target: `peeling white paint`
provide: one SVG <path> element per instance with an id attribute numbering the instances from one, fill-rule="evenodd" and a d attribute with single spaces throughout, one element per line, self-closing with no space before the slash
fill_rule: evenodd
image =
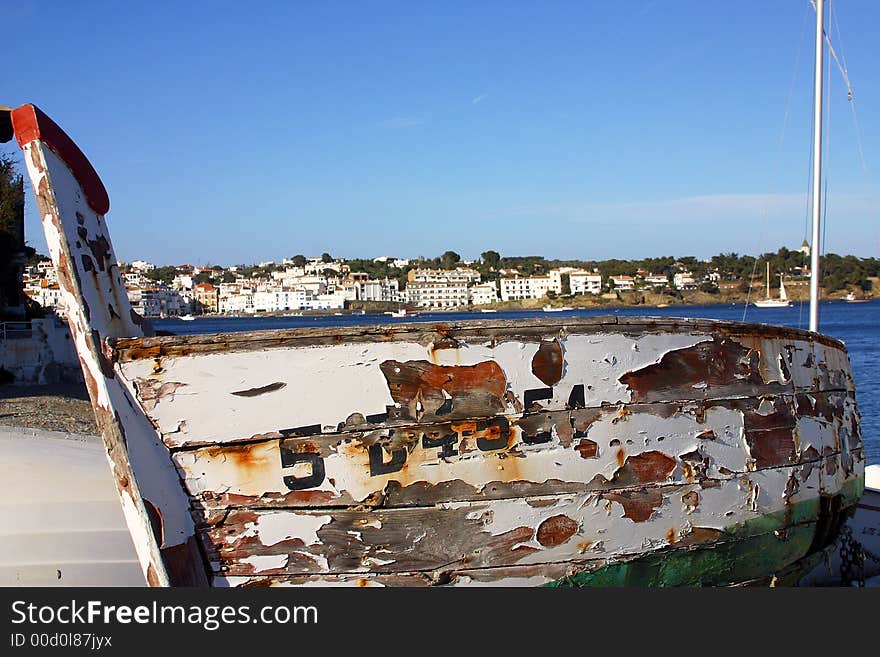
<path id="1" fill-rule="evenodd" d="M 263 573 L 276 570 L 284 569 L 287 565 L 288 555 L 280 554 L 282 555 L 255 555 L 241 559 L 242 563 L 252 567 L 255 574 Z"/>

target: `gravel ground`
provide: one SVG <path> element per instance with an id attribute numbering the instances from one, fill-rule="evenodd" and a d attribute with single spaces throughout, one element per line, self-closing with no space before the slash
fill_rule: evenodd
<path id="1" fill-rule="evenodd" d="M 26 386 L 0 385 L 0 425 L 14 426 L 97 435 L 97 430 L 91 405 L 84 384 L 64 384 Z"/>

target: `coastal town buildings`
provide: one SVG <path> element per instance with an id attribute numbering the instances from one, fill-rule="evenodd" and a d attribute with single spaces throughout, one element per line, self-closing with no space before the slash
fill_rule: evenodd
<path id="1" fill-rule="evenodd" d="M 361 288 L 361 300 L 376 302 L 391 302 L 402 303 L 406 301 L 405 295 L 400 291 L 398 279 L 386 279 L 366 281 Z"/>
<path id="2" fill-rule="evenodd" d="M 572 290 L 565 290 L 563 281 L 564 277 L 570 277 L 571 273 L 578 271 L 578 269 L 574 267 L 562 267 L 551 269 L 548 274 L 551 280 L 550 289 L 558 294 L 570 293 Z"/>
<path id="3" fill-rule="evenodd" d="M 644 275 L 643 280 L 645 284 L 650 287 L 659 286 L 667 286 L 669 282 L 668 276 L 664 274 L 649 274 Z"/>
<path id="4" fill-rule="evenodd" d="M 592 294 L 596 295 L 600 294 L 602 290 L 602 275 L 596 272 L 590 272 L 582 270 L 577 270 L 569 272 L 569 282 L 571 294 L 578 295 Z"/>
<path id="5" fill-rule="evenodd" d="M 464 282 L 435 281 L 431 282 L 408 283 L 405 289 L 406 301 L 411 306 L 428 309 L 450 309 L 468 306 L 469 294 L 468 285 Z"/>
<path id="6" fill-rule="evenodd" d="M 685 270 L 676 272 L 673 276 L 673 284 L 676 289 L 683 290 L 689 290 L 696 289 L 698 282 L 692 272 Z"/>
<path id="7" fill-rule="evenodd" d="M 188 304 L 177 291 L 163 286 L 154 285 L 145 287 L 127 288 L 127 294 L 133 309 L 139 314 L 146 317 L 168 317 L 177 316 L 188 313 L 190 309 Z"/>
<path id="8" fill-rule="evenodd" d="M 254 305 L 254 288 L 232 284 L 220 285 L 218 299 L 218 311 L 222 314 L 250 314 L 255 312 Z"/>
<path id="9" fill-rule="evenodd" d="M 610 276 L 610 287 L 617 290 L 624 291 L 635 290 L 635 281 L 634 277 L 623 275 Z"/>
<path id="10" fill-rule="evenodd" d="M 453 283 L 473 284 L 481 282 L 481 276 L 479 272 L 473 269 L 458 267 L 453 270 L 433 269 L 419 268 L 410 270 L 407 275 L 407 279 L 408 283 L 442 283 L 440 282 Z"/>
<path id="11" fill-rule="evenodd" d="M 538 299 L 546 296 L 547 292 L 551 290 L 557 292 L 552 287 L 552 280 L 551 276 L 516 276 L 500 278 L 500 295 L 502 301 L 533 299 Z"/>
<path id="12" fill-rule="evenodd" d="M 380 256 L 372 260 L 373 262 L 387 264 L 388 266 L 400 269 L 409 266 L 411 260 L 407 259 L 396 258 L 389 256 Z"/>
<path id="13" fill-rule="evenodd" d="M 200 283 L 193 287 L 194 294 L 195 310 L 201 313 L 216 313 L 219 309 L 219 290 L 213 285 L 209 283 Z"/>
<path id="14" fill-rule="evenodd" d="M 23 286 L 23 292 L 30 298 L 42 306 L 48 308 L 55 308 L 57 313 L 62 316 L 67 315 L 61 305 L 62 301 L 60 288 L 58 282 L 51 282 L 47 279 L 36 279 L 32 281 L 25 280 Z"/>
<path id="15" fill-rule="evenodd" d="M 497 288 L 495 282 L 474 285 L 470 288 L 471 302 L 474 305 L 485 305 L 495 303 L 499 300 Z"/>
<path id="16" fill-rule="evenodd" d="M 129 262 L 129 267 L 132 271 L 140 273 L 144 273 L 155 269 L 155 265 L 146 261 L 136 260 L 130 263 Z"/>
<path id="17" fill-rule="evenodd" d="M 589 269 L 567 266 L 545 269 L 528 260 L 516 267 L 486 267 L 487 281 L 478 269 L 484 266 L 460 260 L 448 269 L 420 266 L 425 260 L 411 261 L 390 256 L 348 262 L 323 255 L 319 258 L 296 257 L 277 263 L 230 267 L 181 265 L 157 267 L 145 260 L 117 264 L 135 311 L 149 317 L 166 317 L 185 314 L 232 314 L 287 313 L 318 310 L 364 309 L 356 304 L 390 304 L 386 307 L 372 306 L 373 311 L 393 310 L 403 304 L 422 309 L 453 310 L 499 303 L 608 293 L 609 300 L 622 293 L 672 287 L 685 291 L 700 289 L 728 294 L 740 285 L 739 277 L 708 262 L 683 257 L 658 273 L 645 268 L 624 269 L 625 274 L 602 275 L 598 267 Z M 63 312 L 56 271 L 49 260 L 28 264 L 22 274 L 24 293 L 39 304 Z M 787 276 L 798 279 L 809 275 L 809 271 L 799 266 L 789 267 Z M 394 266 L 405 267 L 398 278 L 388 272 Z"/>

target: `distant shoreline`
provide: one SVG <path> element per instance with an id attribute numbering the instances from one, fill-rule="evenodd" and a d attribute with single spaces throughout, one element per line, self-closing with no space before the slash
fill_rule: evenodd
<path id="1" fill-rule="evenodd" d="M 422 308 L 406 307 L 414 314 L 470 313 L 475 314 L 491 314 L 491 312 L 540 311 L 545 307 L 558 308 L 570 308 L 574 310 L 592 310 L 626 308 L 648 308 L 659 309 L 673 307 L 749 305 L 760 297 L 748 297 L 744 294 L 713 294 L 697 291 L 683 292 L 682 298 L 650 293 L 625 293 L 614 299 L 581 295 L 583 296 L 518 300 L 475 306 L 466 306 L 454 308 Z M 352 309 L 312 310 L 227 314 L 214 313 L 195 316 L 195 319 L 204 318 L 216 319 L 225 318 L 238 318 L 251 319 L 261 317 L 306 317 L 344 315 L 383 315 L 403 308 L 405 304 L 386 304 L 379 308 L 370 309 L 362 308 Z M 842 293 L 833 296 L 823 295 L 821 301 L 844 302 Z M 809 299 L 797 294 L 791 300 L 792 304 L 807 303 Z M 176 316 L 163 319 L 177 320 Z M 866 297 L 869 302 L 875 297 Z"/>

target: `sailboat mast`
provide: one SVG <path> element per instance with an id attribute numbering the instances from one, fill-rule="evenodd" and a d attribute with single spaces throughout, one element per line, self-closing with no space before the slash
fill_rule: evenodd
<path id="1" fill-rule="evenodd" d="M 809 331 L 818 332 L 819 289 L 820 267 L 819 259 L 820 251 L 821 180 L 822 126 L 822 106 L 824 31 L 823 27 L 824 7 L 824 0 L 815 0 L 816 14 L 816 26 L 814 106 L 813 155 L 812 200 L 812 226 Z"/>
<path id="2" fill-rule="evenodd" d="M 769 264 L 769 260 L 766 264 L 766 299 L 770 299 L 771 295 L 770 294 L 770 287 Z"/>

